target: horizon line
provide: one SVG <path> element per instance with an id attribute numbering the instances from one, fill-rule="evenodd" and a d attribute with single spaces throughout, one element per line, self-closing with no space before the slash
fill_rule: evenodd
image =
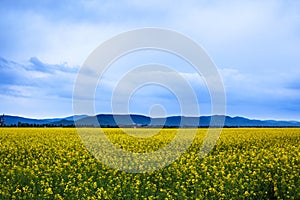
<path id="1" fill-rule="evenodd" d="M 241 115 L 229 115 L 215 114 L 207 115 L 191 116 L 176 114 L 163 116 L 153 117 L 149 115 L 138 113 L 100 113 L 92 115 L 86 114 L 73 114 L 67 115 L 60 117 L 44 117 L 40 118 L 22 115 L 8 114 L 3 113 L 3 114 L 0 115 L 15 117 L 19 117 L 23 118 L 40 120 L 55 119 L 62 119 L 70 117 L 79 116 L 84 115 L 88 117 L 91 117 L 99 115 L 137 115 L 151 118 L 156 119 L 154 118 L 159 118 L 178 117 L 204 117 L 221 116 L 234 118 L 238 117 L 245 118 L 251 120 L 270 121 L 279 121 L 296 122 L 300 122 L 300 120 L 292 119 L 281 119 L 261 118 L 257 118 L 249 117 Z"/>

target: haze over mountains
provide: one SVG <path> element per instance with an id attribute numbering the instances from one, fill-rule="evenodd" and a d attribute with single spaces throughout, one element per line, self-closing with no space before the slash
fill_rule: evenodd
<path id="1" fill-rule="evenodd" d="M 97 127 L 101 126 L 102 127 L 209 127 L 212 117 L 215 120 L 220 120 L 225 119 L 224 123 L 224 127 L 300 127 L 300 122 L 294 121 L 259 120 L 251 119 L 242 117 L 218 116 L 219 115 L 209 116 L 194 117 L 176 116 L 171 116 L 163 118 L 153 118 L 146 116 L 133 114 L 125 115 L 100 114 L 95 116 L 79 115 L 62 118 L 40 119 L 35 119 L 27 118 L 16 116 L 5 115 L 4 119 L 5 123 L 5 126 L 57 126 L 64 127 L 68 126 Z"/>

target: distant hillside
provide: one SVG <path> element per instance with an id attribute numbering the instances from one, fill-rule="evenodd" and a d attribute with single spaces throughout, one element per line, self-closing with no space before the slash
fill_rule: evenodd
<path id="1" fill-rule="evenodd" d="M 164 118 L 151 118 L 147 116 L 141 115 L 118 115 L 104 114 L 100 114 L 95 116 L 79 115 L 62 118 L 42 119 L 35 119 L 27 118 L 16 116 L 12 116 L 6 115 L 4 119 L 6 127 L 7 126 L 67 126 L 71 127 L 77 125 L 75 126 L 90 127 L 134 127 L 132 126 L 141 127 L 209 127 L 212 118 L 215 120 L 220 120 L 224 119 L 224 127 L 300 127 L 300 122 L 294 121 L 259 120 L 251 119 L 242 117 L 218 116 L 184 117 L 186 116 L 172 116 Z"/>
<path id="2" fill-rule="evenodd" d="M 34 119 L 21 117 L 15 116 L 11 116 L 5 115 L 4 117 L 4 121 L 6 126 L 17 125 L 19 124 L 17 123 L 32 124 L 37 124 L 39 125 L 44 124 L 51 123 L 51 120 L 47 119 Z"/>
<path id="3" fill-rule="evenodd" d="M 4 117 L 5 125 L 8 126 L 31 126 L 35 125 L 44 126 L 68 126 L 74 126 L 74 120 L 72 119 L 78 120 L 87 117 L 87 115 L 81 115 L 71 116 L 63 118 L 59 118 L 41 119 L 36 119 L 21 117 L 17 116 L 13 116 L 5 115 Z"/>

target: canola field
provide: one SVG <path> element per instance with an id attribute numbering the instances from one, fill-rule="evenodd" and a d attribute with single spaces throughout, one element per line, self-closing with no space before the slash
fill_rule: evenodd
<path id="1" fill-rule="evenodd" d="M 81 141 L 75 128 L 1 128 L 0 133 L 0 199 L 300 199 L 300 129 L 292 128 L 269 128 L 249 128 L 223 129 L 220 138 L 214 148 L 207 156 L 200 158 L 198 152 L 208 129 L 198 129 L 196 138 L 186 152 L 171 164 L 157 171 L 146 173 L 130 173 L 110 168 L 91 155 Z M 104 129 L 106 136 L 119 148 L 129 151 L 142 153 L 154 151 L 168 144 L 174 137 L 177 129 L 163 129 L 157 134 L 149 138 L 138 138 L 130 137 L 118 129 Z M 150 129 L 137 129 L 132 131 L 142 134 Z M 98 131 L 97 129 L 85 129 L 86 133 Z M 186 135 L 192 129 L 186 129 Z"/>

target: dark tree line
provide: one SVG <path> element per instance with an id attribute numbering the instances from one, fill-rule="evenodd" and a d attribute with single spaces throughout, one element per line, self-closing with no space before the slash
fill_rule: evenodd
<path id="1" fill-rule="evenodd" d="M 4 115 L 4 113 L 1 117 L 0 115 L 0 127 L 1 127 L 5 126 Z"/>

